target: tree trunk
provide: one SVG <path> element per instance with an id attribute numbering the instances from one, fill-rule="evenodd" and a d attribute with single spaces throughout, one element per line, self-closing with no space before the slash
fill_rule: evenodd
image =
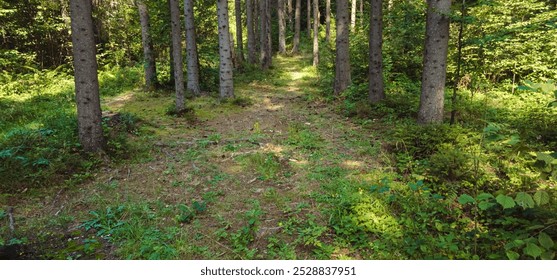
<path id="1" fill-rule="evenodd" d="M 247 36 L 248 46 L 248 61 L 251 65 L 257 63 L 256 48 L 256 40 L 254 20 L 254 10 L 255 4 L 254 0 L 246 0 L 246 6 L 247 28 L 247 32 L 248 38 Z"/>
<path id="2" fill-rule="evenodd" d="M 292 1 L 294 0 L 287 0 L 287 9 L 288 25 L 290 30 L 293 30 L 293 6 Z"/>
<path id="3" fill-rule="evenodd" d="M 351 11 L 350 26 L 352 31 L 356 30 L 355 29 L 356 23 L 356 14 L 357 0 L 351 0 Z"/>
<path id="4" fill-rule="evenodd" d="M 334 91 L 335 95 L 342 93 L 351 83 L 350 61 L 349 50 L 349 25 L 348 0 L 338 0 L 337 3 L 336 41 L 335 75 Z"/>
<path id="5" fill-rule="evenodd" d="M 171 75 L 170 73 L 169 84 L 171 85 L 175 83 L 174 72 L 173 53 L 174 53 L 173 49 L 173 45 L 172 36 L 169 36 L 170 41 L 169 42 L 169 62 L 170 70 L 169 68 Z M 169 14 L 168 15 L 168 19 L 167 17 L 168 22 L 171 22 L 170 9 L 171 4 L 171 0 L 168 0 L 167 2 Z M 169 31 L 170 34 L 173 31 Z"/>
<path id="6" fill-rule="evenodd" d="M 243 51 L 243 37 L 242 30 L 243 28 L 241 14 L 241 0 L 235 0 L 235 8 L 236 30 L 236 43 L 237 47 L 236 54 L 236 60 L 239 66 L 242 64 L 244 60 Z"/>
<path id="7" fill-rule="evenodd" d="M 197 40 L 196 35 L 194 15 L 193 8 L 193 0 L 184 0 L 185 27 L 186 29 L 186 41 L 187 73 L 187 91 L 196 96 L 201 94 L 199 80 L 199 64 L 197 46 Z"/>
<path id="8" fill-rule="evenodd" d="M 227 0 L 217 0 L 218 26 L 219 42 L 220 68 L 220 98 L 230 98 L 234 97 L 233 76 L 233 70 L 231 50 L 231 43 L 229 29 L 228 2 Z"/>
<path id="9" fill-rule="evenodd" d="M 382 60 L 382 30 L 383 26 L 382 21 L 383 17 L 382 12 L 382 0 L 371 0 L 370 32 L 369 39 L 369 46 L 370 50 L 369 59 L 369 100 L 373 103 L 377 103 L 385 98 L 383 79 Z"/>
<path id="10" fill-rule="evenodd" d="M 285 54 L 286 52 L 285 30 L 285 18 L 284 11 L 285 9 L 284 0 L 278 0 L 278 7 L 277 12 L 278 16 L 279 36 L 279 53 L 281 54 Z"/>
<path id="11" fill-rule="evenodd" d="M 318 47 L 319 39 L 319 13 L 318 0 L 313 0 L 313 19 L 314 17 L 313 26 L 313 66 L 318 66 L 319 62 L 319 45 Z"/>
<path id="12" fill-rule="evenodd" d="M 259 12 L 260 18 L 260 61 L 262 69 L 267 70 L 270 66 L 270 56 L 269 49 L 268 30 L 269 28 L 267 18 L 267 9 L 269 2 L 268 0 L 260 0 Z"/>
<path id="13" fill-rule="evenodd" d="M 427 12 L 425 45 L 420 104 L 418 115 L 418 123 L 422 124 L 435 123 L 440 123 L 443 121 L 444 107 L 444 92 L 446 76 L 446 68 L 449 34 L 449 20 L 448 15 L 450 14 L 451 0 L 427 0 L 428 8 Z"/>
<path id="14" fill-rule="evenodd" d="M 272 64 L 272 55 L 273 51 L 272 44 L 272 25 L 271 18 L 272 20 L 271 11 L 273 1 L 269 0 L 267 0 L 266 9 L 266 16 L 267 24 L 266 22 L 267 40 L 267 46 L 268 62 L 269 68 Z"/>
<path id="15" fill-rule="evenodd" d="M 364 1 L 366 0 L 362 0 L 360 1 L 359 12 L 360 22 L 361 26 L 363 26 L 364 20 Z"/>
<path id="16" fill-rule="evenodd" d="M 311 21 L 311 0 L 307 0 L 307 29 L 308 37 L 312 38 L 311 37 L 311 28 L 312 30 Z"/>
<path id="17" fill-rule="evenodd" d="M 144 57 L 145 86 L 146 90 L 152 90 L 156 87 L 157 83 L 157 79 L 155 58 L 153 50 L 153 46 L 151 38 L 150 29 L 150 19 L 147 7 L 143 0 L 138 0 L 136 4 L 138 8 L 140 21 L 142 38 L 142 42 Z"/>
<path id="18" fill-rule="evenodd" d="M 182 111 L 185 107 L 185 91 L 184 84 L 183 67 L 182 48 L 181 41 L 182 43 L 181 33 L 180 10 L 178 0 L 170 0 L 171 28 L 172 45 L 173 57 L 174 75 L 176 96 L 176 108 L 177 112 Z"/>
<path id="19" fill-rule="evenodd" d="M 96 48 L 92 15 L 92 4 L 90 0 L 70 0 L 70 7 L 73 51 L 74 76 L 77 108 L 78 130 L 79 139 L 84 151 L 89 152 L 97 152 L 102 150 L 104 145 L 104 140 L 101 122 L 101 113 L 99 91 L 99 86 L 97 73 L 98 67 L 96 57 Z"/>
<path id="20" fill-rule="evenodd" d="M 296 0 L 295 15 L 295 31 L 293 41 L 293 46 L 292 53 L 298 53 L 299 50 L 301 22 L 301 1 L 303 0 Z"/>
<path id="21" fill-rule="evenodd" d="M 326 42 L 329 43 L 330 41 L 330 17 L 331 11 L 330 13 L 331 0 L 326 0 Z"/>

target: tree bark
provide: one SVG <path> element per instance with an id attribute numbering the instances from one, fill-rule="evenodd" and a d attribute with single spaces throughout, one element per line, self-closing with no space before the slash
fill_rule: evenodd
<path id="1" fill-rule="evenodd" d="M 351 77 L 349 49 L 349 25 L 348 0 L 337 0 L 337 15 L 336 32 L 337 32 L 336 41 L 335 75 L 334 90 L 335 96 L 341 93 L 351 84 Z"/>
<path id="2" fill-rule="evenodd" d="M 351 0 L 351 10 L 350 27 L 353 32 L 355 30 L 356 22 L 356 14 L 357 0 Z"/>
<path id="3" fill-rule="evenodd" d="M 180 10 L 178 0 L 170 0 L 171 29 L 173 62 L 174 70 L 174 74 L 176 97 L 176 108 L 177 112 L 182 111 L 185 107 L 185 93 L 184 82 L 183 67 L 182 48 L 181 41 L 182 43 L 181 33 Z"/>
<path id="4" fill-rule="evenodd" d="M 278 0 L 278 6 L 277 13 L 278 17 L 279 35 L 279 53 L 281 54 L 285 54 L 286 52 L 285 28 L 286 28 L 285 18 L 284 11 L 285 9 L 284 0 Z"/>
<path id="5" fill-rule="evenodd" d="M 260 16 L 260 60 L 261 66 L 263 70 L 267 70 L 271 65 L 271 61 L 270 57 L 271 53 L 269 51 L 269 37 L 268 35 L 270 26 L 268 24 L 268 14 L 267 12 L 269 4 L 269 0 L 260 0 L 259 14 Z"/>
<path id="6" fill-rule="evenodd" d="M 220 71 L 220 98 L 230 98 L 234 97 L 233 76 L 233 70 L 231 50 L 231 43 L 229 29 L 228 2 L 227 0 L 217 0 L 218 26 L 219 41 Z"/>
<path id="7" fill-rule="evenodd" d="M 78 130 L 79 139 L 84 151 L 89 152 L 97 152 L 102 150 L 105 142 L 101 122 L 101 113 L 99 91 L 99 86 L 97 73 L 98 67 L 96 57 L 96 49 L 94 33 L 94 26 L 92 16 L 92 4 L 90 0 L 70 0 L 70 7 L 73 51 L 74 76 L 77 108 Z"/>
<path id="8" fill-rule="evenodd" d="M 383 78 L 382 61 L 382 31 L 383 25 L 382 21 L 383 17 L 382 10 L 382 0 L 371 0 L 370 32 L 369 39 L 369 46 L 370 50 L 369 59 L 369 100 L 373 103 L 377 103 L 385 98 Z"/>
<path id="9" fill-rule="evenodd" d="M 308 37 L 312 38 L 311 37 L 311 28 L 312 30 L 311 21 L 311 0 L 307 0 L 307 29 Z"/>
<path id="10" fill-rule="evenodd" d="M 301 1 L 303 0 L 296 0 L 295 15 L 295 30 L 294 34 L 293 43 L 292 53 L 298 53 L 299 51 L 300 36 L 301 22 Z"/>
<path id="11" fill-rule="evenodd" d="M 313 19 L 314 17 L 313 26 L 313 66 L 318 66 L 319 62 L 319 45 L 318 47 L 319 39 L 319 13 L 318 0 L 313 0 Z"/>
<path id="12" fill-rule="evenodd" d="M 236 42 L 237 47 L 236 54 L 236 60 L 239 66 L 242 64 L 244 60 L 243 51 L 243 37 L 242 30 L 243 28 L 241 14 L 241 0 L 235 0 L 235 9 L 236 31 Z"/>
<path id="13" fill-rule="evenodd" d="M 148 11 L 147 6 L 143 0 L 137 0 L 136 3 L 138 9 L 141 28 L 142 40 L 144 59 L 145 86 L 146 90 L 153 90 L 156 86 L 158 82 L 157 81 L 156 67 L 155 58 L 153 50 L 153 46 L 151 38 L 150 29 L 150 19 Z"/>
<path id="14" fill-rule="evenodd" d="M 449 34 L 449 17 L 451 5 L 451 0 L 427 0 L 428 9 L 427 12 L 425 45 L 420 104 L 418 115 L 418 124 L 440 123 L 443 121 L 444 107 L 444 94 L 446 75 L 446 68 Z"/>
<path id="15" fill-rule="evenodd" d="M 331 4 L 331 0 L 326 0 L 326 20 L 325 18 L 326 24 L 326 42 L 329 43 L 330 41 L 330 18 L 331 10 L 330 12 Z"/>
<path id="16" fill-rule="evenodd" d="M 253 64 L 257 63 L 257 59 L 256 52 L 257 54 L 256 46 L 256 42 L 255 38 L 256 36 L 254 22 L 254 0 L 246 0 L 246 9 L 247 27 L 247 31 L 248 53 L 248 63 Z"/>
<path id="17" fill-rule="evenodd" d="M 186 29 L 186 49 L 187 65 L 187 91 L 196 96 L 200 95 L 201 91 L 199 81 L 199 63 L 198 56 L 197 43 L 193 6 L 193 0 L 184 0 L 185 27 Z"/>
<path id="18" fill-rule="evenodd" d="M 292 1 L 294 0 L 287 0 L 287 11 L 288 25 L 290 30 L 293 30 L 293 6 Z"/>

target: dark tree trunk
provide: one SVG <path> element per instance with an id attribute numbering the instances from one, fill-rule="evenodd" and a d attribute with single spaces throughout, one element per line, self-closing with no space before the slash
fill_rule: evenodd
<path id="1" fill-rule="evenodd" d="M 99 86 L 97 73 L 98 67 L 96 57 L 96 48 L 92 15 L 92 4 L 90 0 L 70 0 L 70 7 L 73 50 L 73 61 L 75 73 L 75 87 L 77 108 L 78 130 L 79 139 L 84 151 L 89 152 L 97 152 L 102 150 L 105 142 L 101 122 L 101 113 L 99 91 Z"/>
<path id="2" fill-rule="evenodd" d="M 237 47 L 236 54 L 236 61 L 238 65 L 242 64 L 244 60 L 243 51 L 243 39 L 242 28 L 243 30 L 242 20 L 241 13 L 242 15 L 241 9 L 242 11 L 241 4 L 241 0 L 235 0 L 235 9 L 236 31 L 236 43 Z"/>
<path id="3" fill-rule="evenodd" d="M 193 0 L 184 0 L 185 27 L 186 29 L 186 41 L 187 73 L 187 91 L 194 95 L 200 95 L 201 91 L 199 81 L 199 64 L 197 46 L 197 42 L 194 16 L 193 5 Z"/>
<path id="4" fill-rule="evenodd" d="M 370 56 L 369 59 L 369 100 L 373 103 L 377 103 L 385 98 L 383 79 L 382 60 L 382 30 L 383 26 L 382 21 L 383 17 L 382 12 L 382 0 L 371 0 L 370 32 L 369 39 Z"/>
<path id="5" fill-rule="evenodd" d="M 426 25 L 426 35 L 424 53 L 424 59 L 421 90 L 420 106 L 418 114 L 418 124 L 440 123 L 443 121 L 444 109 L 444 94 L 446 75 L 446 66 L 448 48 L 449 32 L 449 17 L 451 5 L 451 0 L 427 0 L 428 7 Z"/>
<path id="6" fill-rule="evenodd" d="M 348 0 L 337 0 L 337 17 L 336 30 L 337 34 L 336 41 L 335 75 L 334 93 L 337 95 L 341 93 L 350 85 L 351 81 L 349 46 L 349 25 L 350 19 L 348 11 Z"/>
<path id="7" fill-rule="evenodd" d="M 330 12 L 331 6 L 331 0 L 326 0 L 326 20 L 325 18 L 326 24 L 326 41 L 329 45 L 330 39 L 330 18 L 331 10 Z"/>
<path id="8" fill-rule="evenodd" d="M 176 109 L 178 112 L 182 111 L 185 107 L 185 95 L 184 80 L 183 69 L 182 46 L 180 14 L 180 10 L 178 0 L 170 0 L 171 29 L 172 45 L 172 52 L 173 60 L 174 74 L 176 97 Z"/>
<path id="9" fill-rule="evenodd" d="M 301 1 L 303 0 L 296 0 L 295 15 L 295 31 L 293 41 L 293 46 L 292 53 L 298 53 L 299 49 L 300 38 L 301 20 Z"/>
<path id="10" fill-rule="evenodd" d="M 248 61 L 251 65 L 257 63 L 256 36 L 254 21 L 255 23 L 254 17 L 254 9 L 255 5 L 254 0 L 246 0 L 246 11 L 247 23 L 247 27 L 248 57 Z"/>
<path id="11" fill-rule="evenodd" d="M 307 0 L 307 29 L 308 37 L 312 38 L 311 37 L 311 31 L 312 27 L 311 22 L 311 0 Z"/>
<path id="12" fill-rule="evenodd" d="M 260 0 L 259 14 L 260 18 L 260 61 L 262 69 L 267 70 L 271 65 L 271 57 L 270 59 L 271 54 L 269 51 L 269 37 L 268 33 L 270 33 L 270 27 L 268 24 L 268 15 L 267 11 L 269 6 L 269 0 Z"/>
<path id="13" fill-rule="evenodd" d="M 147 7 L 143 0 L 137 0 L 136 4 L 138 8 L 141 28 L 142 40 L 144 59 L 145 85 L 146 90 L 153 90 L 156 86 L 158 82 L 157 81 L 156 67 L 155 58 L 153 50 L 153 46 L 151 38 L 150 29 L 150 19 Z"/>

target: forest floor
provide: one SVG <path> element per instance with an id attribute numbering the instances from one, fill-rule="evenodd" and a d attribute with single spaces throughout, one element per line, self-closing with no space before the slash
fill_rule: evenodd
<path id="1" fill-rule="evenodd" d="M 328 224 L 328 192 L 322 188 L 331 184 L 332 178 L 349 177 L 365 184 L 380 181 L 388 169 L 389 157 L 383 152 L 377 129 L 371 122 L 366 129 L 335 113 L 331 105 L 320 102 L 317 84 L 319 80 L 313 67 L 304 62 L 308 57 L 277 57 L 271 70 L 254 81 L 240 75 L 235 85 L 240 106 L 208 97 L 201 97 L 188 101 L 195 112 L 195 117 L 172 117 L 164 113 L 173 103 L 173 97 L 135 91 L 103 100 L 103 111 L 126 112 L 138 116 L 140 125 L 138 135 L 131 135 L 130 145 L 141 153 L 123 161 L 107 163 L 102 169 L 86 175 L 87 179 L 73 185 L 70 179 L 66 184 L 38 191 L 17 201 L 14 214 L 17 226 L 28 240 L 20 258 L 88 259 L 92 258 L 109 259 L 312 259 L 365 258 L 369 257 L 343 241 L 337 240 Z"/>

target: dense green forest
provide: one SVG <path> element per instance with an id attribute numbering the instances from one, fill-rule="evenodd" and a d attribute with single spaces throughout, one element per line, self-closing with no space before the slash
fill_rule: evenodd
<path id="1" fill-rule="evenodd" d="M 557 234 L 557 0 L 233 0 L 0 0 L 0 259 L 544 259 L 555 259 Z"/>

